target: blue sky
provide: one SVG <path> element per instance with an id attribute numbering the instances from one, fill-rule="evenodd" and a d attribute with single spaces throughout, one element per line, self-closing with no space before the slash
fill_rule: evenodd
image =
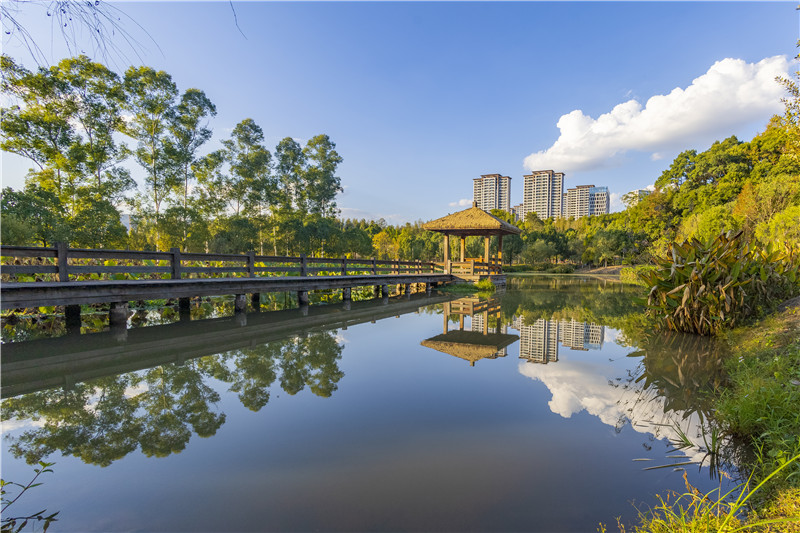
<path id="1" fill-rule="evenodd" d="M 582 184 L 607 185 L 614 197 L 651 184 L 678 153 L 688 148 L 706 149 L 712 141 L 734 135 L 746 141 L 762 129 L 771 115 L 782 111 L 782 91 L 772 78 L 798 69 L 792 62 L 798 37 L 797 3 L 589 2 L 234 2 L 240 33 L 228 2 L 115 2 L 115 6 L 146 30 L 152 41 L 128 19 L 122 24 L 143 43 L 138 59 L 123 43 L 119 46 L 128 58 L 112 57 L 115 71 L 122 73 L 128 64 L 145 64 L 169 72 L 182 91 L 193 86 L 205 91 L 219 111 L 211 123 L 215 136 L 205 149 L 216 149 L 237 122 L 251 117 L 263 128 L 270 150 L 287 135 L 303 141 L 319 133 L 329 134 L 344 160 L 339 172 L 345 191 L 337 200 L 344 217 L 386 218 L 391 223 L 437 218 L 472 200 L 472 179 L 488 172 L 512 176 L 512 203 L 522 203 L 522 175 L 540 167 L 566 172 L 566 187 Z M 42 11 L 23 6 L 20 16 L 53 63 L 68 55 L 59 38 L 51 41 L 52 21 Z M 14 156 L 3 154 L 3 186 L 21 187 L 28 164 Z M 3 51 L 30 67 L 35 65 L 26 51 L 4 35 Z M 97 61 L 103 57 L 85 48 Z"/>

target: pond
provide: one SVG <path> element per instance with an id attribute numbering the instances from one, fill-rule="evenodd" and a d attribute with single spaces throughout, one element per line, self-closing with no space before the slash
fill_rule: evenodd
<path id="1" fill-rule="evenodd" d="M 23 495 L 10 516 L 46 509 L 61 512 L 49 531 L 595 531 L 601 521 L 615 531 L 616 516 L 629 523 L 661 493 L 685 490 L 685 479 L 703 492 L 732 483 L 705 454 L 714 433 L 705 416 L 704 391 L 720 377 L 721 348 L 698 337 L 656 334 L 643 328 L 632 300 L 639 289 L 614 282 L 571 276 L 511 277 L 506 292 L 466 298 L 424 294 L 324 306 L 205 319 L 195 309 L 190 319 L 127 329 L 3 344 L 2 477 L 26 483 L 34 471 L 27 461 L 55 462 L 42 484 Z M 697 446 L 679 447 L 687 439 Z"/>

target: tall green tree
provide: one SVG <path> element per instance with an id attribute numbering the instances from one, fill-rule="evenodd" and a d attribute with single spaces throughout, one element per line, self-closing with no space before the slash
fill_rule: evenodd
<path id="1" fill-rule="evenodd" d="M 138 143 L 134 151 L 134 157 L 146 174 L 145 183 L 147 207 L 152 209 L 158 219 L 163 204 L 174 187 L 177 163 L 171 156 L 170 126 L 175 114 L 175 102 L 178 92 L 177 87 L 168 73 L 143 66 L 130 68 L 125 72 L 124 85 L 128 95 L 126 108 L 133 116 L 127 124 L 124 131 Z"/>
<path id="2" fill-rule="evenodd" d="M 292 137 L 286 137 L 280 141 L 275 150 L 276 165 L 275 169 L 280 191 L 280 202 L 283 208 L 297 209 L 306 213 L 305 199 L 303 193 L 303 176 L 305 164 L 305 155 L 300 145 Z"/>
<path id="3" fill-rule="evenodd" d="M 343 160 L 335 149 L 335 144 L 330 139 L 328 135 L 322 134 L 311 138 L 303 149 L 303 155 L 307 165 L 302 174 L 303 194 L 305 205 L 309 212 L 318 214 L 324 217 L 335 215 L 337 210 L 335 200 L 337 193 L 342 192 L 341 181 L 336 174 L 337 167 Z"/>

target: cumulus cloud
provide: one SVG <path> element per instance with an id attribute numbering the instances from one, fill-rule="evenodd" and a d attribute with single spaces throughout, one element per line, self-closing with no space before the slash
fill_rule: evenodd
<path id="1" fill-rule="evenodd" d="M 609 198 L 610 208 L 610 212 L 616 212 L 624 210 L 625 208 L 621 198 L 623 196 L 619 193 L 611 193 Z"/>
<path id="2" fill-rule="evenodd" d="M 788 76 L 789 62 L 785 56 L 774 56 L 751 64 L 743 60 L 728 58 L 717 62 L 685 89 L 675 88 L 669 94 L 651 96 L 644 105 L 632 98 L 595 119 L 578 109 L 561 116 L 557 124 L 561 135 L 550 148 L 531 154 L 525 158 L 524 165 L 528 170 L 555 169 L 566 172 L 592 170 L 617 163 L 618 157 L 630 150 L 649 152 L 654 160 L 664 156 L 662 152 L 729 135 L 736 128 L 758 121 L 764 121 L 782 109 L 783 87 L 775 80 L 776 76 Z"/>
<path id="3" fill-rule="evenodd" d="M 472 200 L 468 199 L 461 199 L 459 200 L 454 202 L 450 202 L 449 205 L 451 207 L 468 207 L 472 205 Z"/>

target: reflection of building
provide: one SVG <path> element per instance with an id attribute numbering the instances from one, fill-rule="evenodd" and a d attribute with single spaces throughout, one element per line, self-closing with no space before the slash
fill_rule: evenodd
<path id="1" fill-rule="evenodd" d="M 523 204 L 522 212 L 518 215 L 524 220 L 528 213 L 535 212 L 541 220 L 552 217 L 561 217 L 563 212 L 563 189 L 564 173 L 558 173 L 551 170 L 534 171 L 529 175 L 524 175 Z"/>
<path id="2" fill-rule="evenodd" d="M 563 216 L 567 218 L 572 217 L 577 218 L 586 216 L 608 214 L 609 212 L 609 195 L 607 187 L 596 187 L 593 185 L 581 185 L 574 188 L 568 189 L 564 196 L 564 207 Z"/>
<path id="3" fill-rule="evenodd" d="M 563 345 L 576 350 L 601 349 L 602 345 L 602 341 L 604 333 L 604 326 L 591 323 L 573 321 L 562 320 L 560 323 L 560 332 L 559 339 Z"/>
<path id="4" fill-rule="evenodd" d="M 474 200 L 479 208 L 485 211 L 489 211 L 493 209 L 500 209 L 510 212 L 510 184 L 511 178 L 508 176 L 503 176 L 499 174 L 487 174 L 473 180 L 474 194 Z"/>
<path id="5" fill-rule="evenodd" d="M 443 304 L 443 311 L 444 319 L 444 333 L 420 342 L 424 346 L 466 360 L 473 367 L 476 361 L 483 359 L 493 359 L 507 356 L 506 347 L 520 338 L 516 335 L 506 333 L 507 329 L 502 323 L 499 299 L 482 300 L 475 298 L 464 298 Z M 458 315 L 459 330 L 449 331 L 450 318 L 452 314 Z M 489 326 L 489 314 L 496 314 L 496 325 L 491 333 Z M 464 331 L 464 316 L 471 316 L 471 331 Z"/>
<path id="6" fill-rule="evenodd" d="M 512 326 L 520 331 L 520 358 L 525 359 L 531 362 L 544 364 L 558 361 L 558 343 L 573 350 L 580 350 L 601 349 L 604 333 L 604 326 L 592 323 L 580 322 L 573 320 L 560 320 L 562 321 L 540 319 L 529 325 L 524 323 L 523 317 L 516 317 Z"/>
<path id="7" fill-rule="evenodd" d="M 499 320 L 497 322 L 494 328 L 489 327 L 488 313 L 480 313 L 471 316 L 471 330 L 474 332 L 487 332 L 507 334 L 508 327 L 504 324 L 501 324 Z M 503 347 L 496 355 L 504 357 L 507 355 L 507 347 Z"/>
<path id="8" fill-rule="evenodd" d="M 541 363 L 545 364 L 549 362 L 554 362 L 558 361 L 558 352 L 559 324 L 555 321 L 549 321 L 541 319 L 537 320 L 531 325 L 525 325 L 521 318 L 517 317 L 513 325 L 520 331 L 520 358 L 525 358 L 532 362 Z"/>

